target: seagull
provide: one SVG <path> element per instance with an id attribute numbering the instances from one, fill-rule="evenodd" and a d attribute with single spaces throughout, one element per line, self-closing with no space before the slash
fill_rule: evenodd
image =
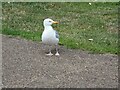
<path id="1" fill-rule="evenodd" d="M 53 19 L 48 18 L 43 21 L 44 30 L 42 34 L 42 43 L 46 44 L 50 46 L 49 49 L 49 53 L 45 55 L 52 56 L 53 54 L 51 52 L 51 46 L 54 45 L 56 46 L 56 54 L 54 55 L 59 56 L 58 49 L 59 35 L 57 31 L 53 29 L 54 28 L 50 25 L 54 24 L 58 24 L 58 22 L 56 21 L 51 20 Z"/>

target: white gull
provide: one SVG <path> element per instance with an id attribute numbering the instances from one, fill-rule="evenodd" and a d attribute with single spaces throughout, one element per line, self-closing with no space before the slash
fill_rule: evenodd
<path id="1" fill-rule="evenodd" d="M 43 21 L 44 29 L 43 33 L 42 34 L 42 41 L 45 45 L 46 44 L 50 46 L 49 49 L 49 53 L 45 55 L 47 55 L 52 56 L 53 54 L 51 52 L 51 46 L 54 45 L 56 46 L 56 54 L 54 55 L 59 56 L 58 49 L 59 35 L 57 31 L 53 29 L 54 28 L 50 25 L 54 24 L 58 24 L 58 22 L 56 21 L 51 20 L 53 19 L 48 18 Z"/>

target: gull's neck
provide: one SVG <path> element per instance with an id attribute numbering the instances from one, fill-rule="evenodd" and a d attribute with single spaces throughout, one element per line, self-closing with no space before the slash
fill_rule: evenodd
<path id="1" fill-rule="evenodd" d="M 54 28 L 51 26 L 44 26 L 44 30 L 52 30 Z"/>

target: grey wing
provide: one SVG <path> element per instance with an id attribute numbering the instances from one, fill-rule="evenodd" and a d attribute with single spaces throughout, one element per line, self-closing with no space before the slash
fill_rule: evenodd
<path id="1" fill-rule="evenodd" d="M 55 34 L 56 38 L 59 38 L 59 34 L 55 29 Z"/>

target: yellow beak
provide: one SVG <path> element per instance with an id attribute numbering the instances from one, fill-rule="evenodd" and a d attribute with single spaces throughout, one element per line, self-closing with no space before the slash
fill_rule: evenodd
<path id="1" fill-rule="evenodd" d="M 54 21 L 53 24 L 58 24 L 60 22 Z"/>

